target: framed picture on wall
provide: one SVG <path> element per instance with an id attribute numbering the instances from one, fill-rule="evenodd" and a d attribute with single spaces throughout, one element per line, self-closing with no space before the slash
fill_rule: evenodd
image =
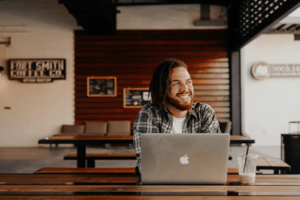
<path id="1" fill-rule="evenodd" d="M 87 96 L 90 97 L 116 97 L 117 95 L 117 78 L 115 77 L 88 77 L 87 80 Z"/>
<path id="2" fill-rule="evenodd" d="M 126 108 L 141 108 L 146 104 L 151 102 L 151 96 L 149 93 L 149 88 L 124 88 L 123 91 L 123 107 Z"/>

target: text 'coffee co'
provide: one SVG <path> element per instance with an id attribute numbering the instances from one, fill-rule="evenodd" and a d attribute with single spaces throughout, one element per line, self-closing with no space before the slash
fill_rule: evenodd
<path id="1" fill-rule="evenodd" d="M 9 78 L 13 80 L 21 80 L 22 82 L 31 83 L 35 83 L 52 82 L 53 80 L 62 79 L 66 79 L 66 60 L 64 59 L 11 59 L 13 60 L 9 60 Z"/>

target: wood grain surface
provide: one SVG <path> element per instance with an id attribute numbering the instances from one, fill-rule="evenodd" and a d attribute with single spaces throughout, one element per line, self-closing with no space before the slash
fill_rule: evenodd
<path id="1" fill-rule="evenodd" d="M 122 195 L 111 195 L 107 196 L 95 195 L 91 196 L 91 195 L 70 196 L 54 195 L 46 195 L 38 196 L 26 195 L 22 196 L 16 195 L 9 196 L 3 195 L 5 196 L 0 196 L 4 199 L 9 200 L 46 200 L 44 199 L 51 200 L 87 200 L 85 199 L 92 200 L 153 200 L 208 200 L 299 200 L 300 198 L 300 197 L 294 196 L 170 196 L 166 195 L 162 196 L 154 195 L 156 196 L 142 195 L 144 196 Z"/>

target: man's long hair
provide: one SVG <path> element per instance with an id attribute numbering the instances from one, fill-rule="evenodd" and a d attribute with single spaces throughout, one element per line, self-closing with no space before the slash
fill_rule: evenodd
<path id="1" fill-rule="evenodd" d="M 170 82 L 171 84 L 170 78 L 170 74 L 172 69 L 179 67 L 184 67 L 186 70 L 187 68 L 186 64 L 182 61 L 175 59 L 171 59 L 165 60 L 165 61 L 161 63 L 154 69 L 152 79 L 151 79 L 149 91 L 151 95 L 152 102 L 156 108 L 157 109 L 163 109 L 165 106 L 165 101 L 169 90 Z"/>

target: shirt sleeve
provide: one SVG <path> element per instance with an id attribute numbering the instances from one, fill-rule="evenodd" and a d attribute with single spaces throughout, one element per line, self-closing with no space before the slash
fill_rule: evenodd
<path id="1" fill-rule="evenodd" d="M 139 168 L 140 174 L 141 172 L 141 134 L 144 133 L 158 133 L 159 131 L 159 127 L 156 125 L 155 118 L 151 112 L 150 110 L 149 110 L 144 106 L 138 114 L 135 120 L 133 127 L 133 144 L 135 148 L 136 152 L 136 157 L 137 167 Z"/>
<path id="2" fill-rule="evenodd" d="M 221 133 L 219 126 L 219 123 L 216 116 L 214 111 L 212 107 L 208 105 L 207 104 L 203 111 L 202 120 L 202 132 L 205 133 Z"/>

